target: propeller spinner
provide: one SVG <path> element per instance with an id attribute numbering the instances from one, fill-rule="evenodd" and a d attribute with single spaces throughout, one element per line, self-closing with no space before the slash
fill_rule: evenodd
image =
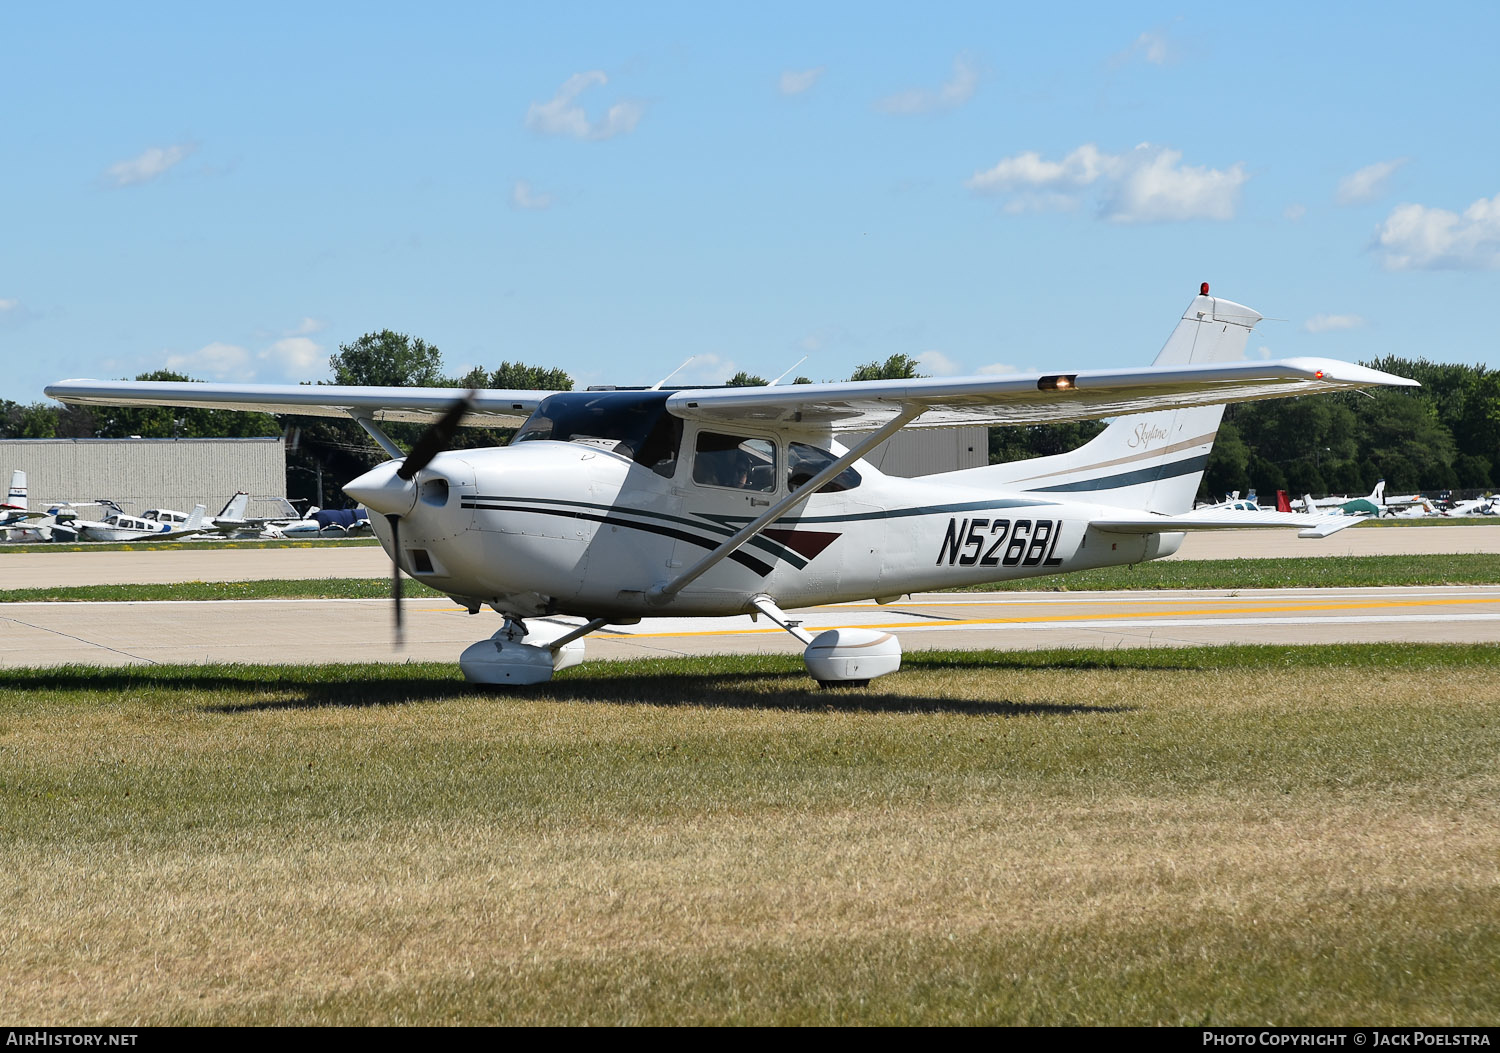
<path id="1" fill-rule="evenodd" d="M 418 488 L 414 481 L 416 475 L 440 453 L 448 448 L 464 417 L 472 408 L 475 392 L 469 391 L 459 399 L 418 438 L 407 457 L 400 461 L 385 462 L 344 486 L 344 492 L 373 512 L 384 515 L 391 529 L 392 593 L 396 645 L 401 646 L 403 642 L 400 524 L 402 517 L 409 513 L 416 503 Z"/>

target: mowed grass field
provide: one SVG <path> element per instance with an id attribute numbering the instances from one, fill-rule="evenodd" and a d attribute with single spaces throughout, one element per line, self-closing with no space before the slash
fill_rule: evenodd
<path id="1" fill-rule="evenodd" d="M 41 1023 L 756 1023 L 1491 1024 L 1500 1010 L 1500 659 L 1493 648 L 1395 646 L 908 654 L 905 669 L 862 690 L 816 691 L 796 658 L 727 658 L 581 666 L 544 687 L 497 694 L 465 688 L 451 666 L 84 668 L 0 672 L 0 1020 Z"/>

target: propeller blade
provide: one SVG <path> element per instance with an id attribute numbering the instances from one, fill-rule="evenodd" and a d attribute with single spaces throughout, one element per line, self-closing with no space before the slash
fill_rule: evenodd
<path id="1" fill-rule="evenodd" d="M 399 561 L 400 546 L 399 537 L 399 529 L 400 515 L 388 514 L 387 518 L 392 534 L 392 596 L 393 602 L 395 643 L 398 648 L 404 646 L 403 617 L 403 591 Z"/>
<path id="2" fill-rule="evenodd" d="M 404 481 L 409 481 L 439 453 L 446 449 L 460 426 L 463 418 L 472 408 L 475 391 L 470 390 L 458 400 L 420 436 L 401 466 L 397 470 L 397 476 Z"/>

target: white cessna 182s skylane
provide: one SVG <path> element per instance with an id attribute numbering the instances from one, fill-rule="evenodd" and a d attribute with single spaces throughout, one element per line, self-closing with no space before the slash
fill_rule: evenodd
<path id="1" fill-rule="evenodd" d="M 582 637 L 604 626 L 659 616 L 765 615 L 804 642 L 808 670 L 820 683 L 859 683 L 898 669 L 901 645 L 889 633 L 837 628 L 812 637 L 787 617 L 785 609 L 873 598 L 884 603 L 911 592 L 1137 562 L 1174 553 L 1187 530 L 1291 525 L 1319 538 L 1357 521 L 1349 517 L 1191 508 L 1226 403 L 1414 381 L 1331 359 L 1239 362 L 1257 312 L 1209 294 L 1206 282 L 1150 368 L 1020 375 L 733 388 L 572 392 L 475 390 L 455 403 L 454 390 L 70 380 L 46 388 L 52 397 L 77 404 L 189 406 L 354 417 L 393 458 L 343 487 L 372 511 L 375 531 L 400 570 L 448 594 L 473 614 L 488 606 L 506 618 L 500 631 L 465 650 L 459 662 L 469 681 L 536 684 L 582 659 Z M 1071 453 L 910 479 L 885 476 L 859 458 L 902 427 L 1029 424 L 1116 417 L 1095 439 Z M 458 426 L 514 422 L 527 419 L 504 448 L 444 450 Z M 434 421 L 407 455 L 382 432 L 379 420 Z"/>

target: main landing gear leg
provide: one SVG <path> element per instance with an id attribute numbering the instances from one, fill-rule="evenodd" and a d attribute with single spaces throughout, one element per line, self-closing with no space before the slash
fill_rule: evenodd
<path id="1" fill-rule="evenodd" d="M 467 647 L 460 657 L 460 667 L 467 681 L 482 684 L 528 685 L 547 682 L 555 672 L 581 663 L 584 657 L 582 637 L 609 623 L 609 619 L 597 618 L 580 625 L 551 618 L 535 618 L 530 625 L 519 619 L 507 616 L 503 627 L 490 637 Z"/>
<path id="2" fill-rule="evenodd" d="M 899 642 L 893 634 L 875 630 L 852 628 L 831 629 L 814 636 L 800 628 L 801 623 L 788 617 L 770 597 L 762 594 L 751 598 L 751 606 L 805 644 L 804 661 L 809 673 L 822 688 L 867 686 L 870 680 L 899 670 L 902 652 Z"/>

